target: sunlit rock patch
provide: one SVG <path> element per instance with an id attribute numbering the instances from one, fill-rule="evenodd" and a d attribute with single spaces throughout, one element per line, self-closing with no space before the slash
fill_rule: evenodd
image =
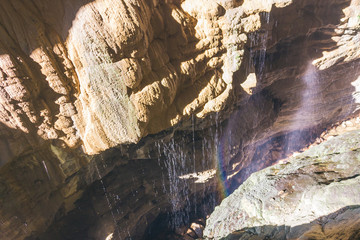
<path id="1" fill-rule="evenodd" d="M 244 239 L 236 234 L 231 235 L 233 231 L 249 228 L 258 227 L 265 230 L 267 226 L 272 226 L 276 234 L 276 226 L 288 228 L 295 230 L 286 230 L 286 237 L 297 238 L 307 233 L 310 229 L 319 236 L 328 239 L 337 239 L 338 233 L 332 229 L 327 232 L 327 228 L 321 228 L 322 222 L 316 223 L 316 219 L 332 214 L 343 208 L 360 205 L 360 172 L 359 149 L 360 145 L 359 130 L 340 135 L 291 158 L 285 164 L 277 164 L 253 174 L 231 195 L 222 202 L 209 217 L 204 234 L 211 239 L 219 239 L 230 235 L 229 239 Z M 343 216 L 350 225 L 356 224 L 358 218 L 352 218 L 353 214 L 358 215 L 356 207 L 353 213 Z M 353 232 L 347 235 L 357 234 L 359 228 L 351 228 Z M 317 231 L 313 224 L 320 226 Z M 328 225 L 335 224 L 336 220 L 329 218 L 335 222 Z M 340 225 L 338 231 L 343 232 Z"/>

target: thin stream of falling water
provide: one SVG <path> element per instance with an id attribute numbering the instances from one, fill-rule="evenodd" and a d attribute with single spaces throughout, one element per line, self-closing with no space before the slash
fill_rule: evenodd
<path id="1" fill-rule="evenodd" d="M 157 147 L 158 151 L 158 165 L 160 166 L 161 170 L 163 170 L 161 162 L 162 151 L 161 150 L 161 143 L 163 146 L 163 140 L 160 140 L 160 142 L 155 142 L 155 146 Z M 163 191 L 166 195 L 167 192 L 165 180 L 165 177 L 163 173 L 163 171 L 161 171 L 161 176 Z"/>
<path id="2" fill-rule="evenodd" d="M 216 114 L 210 116 L 210 120 L 213 124 L 211 125 L 216 126 L 210 128 L 206 131 L 206 135 L 202 138 L 201 145 L 201 164 L 202 170 L 209 170 L 211 169 L 216 170 L 217 168 L 216 151 L 218 143 L 218 136 L 217 138 L 218 132 L 218 113 L 214 113 Z M 207 200 L 206 204 L 202 204 L 202 211 L 207 214 L 211 210 L 216 206 L 216 197 L 214 194 L 210 194 Z M 205 185 L 202 192 L 203 196 L 205 196 L 215 190 L 211 189 L 215 186 L 209 185 Z"/>
<path id="3" fill-rule="evenodd" d="M 260 78 L 261 78 L 264 72 L 265 66 L 265 61 L 267 46 L 266 46 L 269 33 L 270 32 L 266 29 L 264 34 L 262 35 L 260 39 L 261 45 L 260 56 L 259 61 L 260 59 L 260 65 L 259 70 Z M 265 15 L 266 25 L 269 25 L 270 19 L 270 12 L 265 12 L 264 15 Z"/>
<path id="4" fill-rule="evenodd" d="M 265 62 L 267 47 L 268 31 L 266 28 L 264 35 L 263 33 L 260 37 L 260 45 L 261 51 L 260 49 L 259 64 L 260 62 L 259 69 L 259 78 L 261 79 L 264 72 L 265 66 Z M 265 12 L 264 14 L 263 12 L 266 22 L 267 26 L 268 25 L 270 20 L 270 12 Z"/>
<path id="5" fill-rule="evenodd" d="M 195 116 L 196 115 L 192 114 L 192 145 L 193 157 L 192 155 L 193 161 L 193 173 L 196 173 L 196 154 L 195 137 Z M 196 203 L 197 198 L 196 193 L 196 184 L 194 184 L 194 203 Z M 194 204 L 195 209 L 194 210 L 195 216 L 197 213 L 197 208 L 196 204 L 195 204 Z"/>
<path id="6" fill-rule="evenodd" d="M 181 147 L 180 143 L 176 143 L 173 138 L 170 143 L 164 146 L 164 153 L 166 157 L 165 163 L 168 170 L 169 177 L 170 183 L 169 190 L 170 188 L 170 198 L 173 209 L 173 228 L 181 226 L 185 222 L 189 222 L 190 218 L 190 209 L 188 209 L 190 205 L 190 201 L 188 193 L 188 187 L 186 181 L 183 181 L 178 177 L 182 175 L 186 172 L 186 165 L 187 157 Z M 185 211 L 179 211 L 183 203 L 185 203 Z"/>
<path id="7" fill-rule="evenodd" d="M 256 70 L 257 78 L 261 79 L 264 73 L 266 56 L 267 46 L 267 41 L 269 33 L 267 27 L 269 25 L 270 21 L 270 12 L 265 12 L 261 13 L 261 15 L 264 20 L 265 18 L 266 24 L 266 28 L 265 28 L 263 33 L 259 32 L 250 33 L 248 36 L 250 43 L 250 61 L 248 61 L 247 74 L 250 74 L 249 70 L 252 69 L 252 66 L 257 66 L 257 72 Z M 259 49 L 260 50 L 254 52 L 254 47 L 258 47 Z"/>
<path id="8" fill-rule="evenodd" d="M 213 157 L 213 152 L 212 154 L 213 149 L 213 145 L 212 147 L 210 140 L 209 142 L 206 137 L 202 139 L 202 160 L 201 158 L 202 169 L 214 169 L 215 166 L 212 163 L 213 161 L 211 157 Z M 205 187 L 203 190 L 203 196 L 204 196 L 211 186 L 205 186 Z M 209 208 L 212 208 L 212 202 L 213 201 L 209 202 Z M 206 206 L 204 206 L 204 212 L 206 212 Z M 210 137 L 212 138 L 211 134 Z M 209 131 L 210 133 L 212 132 L 210 131 Z"/>
<path id="9" fill-rule="evenodd" d="M 219 159 L 217 157 L 220 141 L 219 132 L 219 114 L 220 113 L 216 112 L 214 122 L 215 120 L 215 128 L 214 133 L 211 131 L 210 131 L 212 135 L 211 138 L 212 140 L 213 138 L 213 142 L 209 141 L 210 142 L 205 141 L 208 143 L 208 148 L 210 155 L 210 156 L 208 159 L 208 165 L 209 167 L 209 163 L 211 168 L 215 168 L 215 169 L 219 170 L 221 169 L 217 169 L 218 165 L 217 161 L 219 161 Z M 209 200 L 211 203 L 210 208 L 214 208 L 217 204 L 216 196 L 212 195 L 210 200 Z"/>
<path id="10" fill-rule="evenodd" d="M 46 172 L 49 179 L 50 181 L 51 179 L 51 177 L 50 177 L 48 169 L 46 164 L 45 161 L 42 161 L 42 163 Z"/>
<path id="11" fill-rule="evenodd" d="M 120 238 L 120 231 L 118 229 L 116 220 L 115 216 L 113 212 L 113 208 L 109 199 L 109 197 L 104 183 L 98 167 L 95 159 L 95 168 L 98 175 L 99 180 L 101 184 L 102 188 L 104 192 L 104 195 L 106 199 L 109 209 L 111 213 L 114 224 L 115 229 L 114 232 L 116 232 Z M 102 161 L 103 162 L 105 161 L 101 155 Z M 121 240 L 121 238 L 119 239 Z"/>
<path id="12" fill-rule="evenodd" d="M 161 140 L 154 142 L 158 152 L 158 163 L 160 167 L 165 166 L 167 177 L 162 174 L 162 184 L 164 193 L 168 196 L 171 208 L 169 226 L 170 228 L 174 229 L 190 223 L 190 217 L 195 216 L 201 213 L 207 213 L 216 206 L 217 200 L 216 194 L 209 194 L 207 201 L 200 209 L 197 204 L 199 193 L 196 193 L 196 188 L 194 182 L 184 179 L 183 176 L 195 173 L 199 170 L 212 169 L 216 168 L 216 157 L 218 146 L 220 122 L 219 112 L 210 117 L 214 124 L 214 127 L 208 129 L 208 135 L 202 139 L 201 144 L 202 160 L 197 159 L 196 148 L 195 115 L 192 119 L 192 132 L 188 135 L 174 137 L 168 142 Z M 210 185 L 205 185 L 202 189 L 202 196 L 206 196 L 214 186 Z M 195 162 L 199 160 L 199 163 Z"/>
<path id="13" fill-rule="evenodd" d="M 157 143 L 159 154 L 167 171 L 169 183 L 168 190 L 165 185 L 165 181 L 163 178 L 163 184 L 164 192 L 167 192 L 172 210 L 169 216 L 171 218 L 169 226 L 174 229 L 190 222 L 191 206 L 196 206 L 191 204 L 190 193 L 190 182 L 179 177 L 194 171 L 194 155 L 188 155 L 188 148 L 186 143 L 186 139 L 176 139 L 172 138 L 170 142 L 164 143 L 162 140 Z M 159 165 L 161 160 L 159 156 Z"/>
<path id="14" fill-rule="evenodd" d="M 219 139 L 220 139 L 218 131 L 219 127 L 218 122 L 218 112 L 216 112 L 215 117 L 215 129 L 214 144 L 214 148 L 215 156 L 216 156 L 219 150 Z M 218 171 L 223 171 L 223 169 L 218 169 Z M 217 161 L 221 161 L 220 159 L 216 159 Z M 219 164 L 217 164 L 217 167 L 219 167 Z M 223 173 L 218 173 L 221 174 Z"/>

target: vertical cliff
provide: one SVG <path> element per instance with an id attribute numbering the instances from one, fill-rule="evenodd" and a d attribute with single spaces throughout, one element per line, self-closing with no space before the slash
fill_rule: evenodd
<path id="1" fill-rule="evenodd" d="M 272 163 L 256 157 L 267 151 L 271 156 L 275 139 L 303 130 L 314 128 L 318 130 L 352 114 L 359 109 L 359 39 L 359 0 L 333 0 L 329 1 L 291 0 L 254 1 L 250 0 L 138 0 L 61 0 L 29 1 L 14 0 L 0 2 L 0 184 L 0 238 L 11 239 L 42 236 L 52 239 L 58 231 L 65 240 L 78 230 L 70 229 L 78 215 L 90 220 L 81 229 L 81 237 L 102 238 L 118 227 L 128 226 L 122 237 L 135 234 L 137 226 L 144 225 L 136 237 L 140 238 L 152 221 L 172 207 L 170 194 L 163 189 L 191 196 L 200 192 L 197 200 L 214 191 L 217 181 L 212 173 L 208 184 L 196 182 L 196 172 L 217 172 L 224 177 L 228 188 L 234 189 L 253 172 Z M 142 200 L 131 205 L 132 188 L 140 191 Z M 184 183 L 185 189 L 170 189 L 174 181 Z M 313 79 L 312 91 L 305 93 L 308 86 L 306 79 Z M 311 99 L 306 108 L 302 102 L 304 98 Z M 151 194 L 153 181 L 158 195 Z M 187 180 L 177 180 L 183 175 L 190 176 Z M 119 208 L 126 209 L 123 213 L 115 213 Z M 125 181 L 116 174 L 124 174 Z M 122 181 L 129 184 L 116 185 Z M 133 186 L 129 179 L 134 177 Z"/>

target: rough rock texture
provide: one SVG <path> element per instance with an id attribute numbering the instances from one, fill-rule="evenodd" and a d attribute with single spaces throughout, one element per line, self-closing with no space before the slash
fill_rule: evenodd
<path id="1" fill-rule="evenodd" d="M 87 166 L 86 175 L 79 179 L 74 179 L 72 189 L 77 189 L 78 185 L 91 185 L 82 191 L 84 192 L 80 197 L 74 196 L 77 201 L 71 202 L 72 198 L 66 198 L 65 204 L 59 204 L 61 193 L 52 193 L 53 197 L 46 196 L 54 206 L 50 206 L 45 202 L 37 208 L 47 210 L 46 214 L 32 212 L 31 207 L 26 214 L 30 216 L 35 215 L 34 223 L 24 219 L 23 213 L 14 210 L 10 212 L 8 207 L 8 214 L 26 221 L 26 227 L 19 219 L 20 229 L 3 233 L 0 237 L 11 240 L 11 232 L 18 232 L 23 235 L 28 234 L 28 240 L 45 240 L 52 239 L 56 240 L 73 239 L 105 239 L 108 235 L 113 234 L 114 239 L 143 239 L 150 236 L 150 239 L 168 239 L 158 235 L 165 236 L 172 227 L 182 227 L 183 222 L 194 218 L 198 215 L 206 215 L 215 205 L 217 201 L 214 193 L 216 188 L 216 180 L 213 174 L 207 177 L 200 178 L 193 173 L 195 167 L 191 149 L 193 148 L 192 136 L 183 132 L 171 134 L 172 141 L 168 142 L 161 138 L 150 139 L 140 142 L 141 146 L 135 145 L 131 146 L 127 149 L 115 149 L 108 151 L 101 157 L 93 159 Z M 41 224 L 39 219 L 54 218 L 53 223 L 46 229 L 38 228 L 35 223 Z M 201 165 L 200 156 L 195 170 L 200 172 L 214 167 L 211 162 Z M 29 181 L 40 178 L 41 182 L 37 185 L 49 183 L 45 170 L 43 170 L 42 178 L 29 174 Z M 195 206 L 206 198 L 206 204 L 195 208 Z M 203 157 L 209 156 L 213 153 L 204 153 Z M 205 138 L 196 134 L 196 138 Z M 212 147 L 206 145 L 206 149 Z M 53 173 L 49 171 L 51 178 Z"/>
<path id="2" fill-rule="evenodd" d="M 293 138 L 293 143 L 307 135 L 303 130 L 314 127 L 321 128 L 358 110 L 358 90 L 360 66 L 358 45 L 359 37 L 359 1 L 317 1 L 315 5 L 314 1 L 294 1 L 289 5 L 274 4 L 269 15 L 262 13 L 260 30 L 248 35 L 249 40 L 247 45 L 251 62 L 245 61 L 246 67 L 250 72 L 255 72 L 257 81 L 256 87 L 252 89 L 252 95 L 249 100 L 244 103 L 240 102 L 239 108 L 234 111 L 224 132 L 221 140 L 220 153 L 225 162 L 222 170 L 228 178 L 228 184 L 236 187 L 251 173 L 259 169 L 256 164 L 262 164 L 263 160 L 256 157 L 256 152 L 271 145 L 271 139 L 294 131 L 286 138 Z M 286 146 L 287 139 L 283 147 L 288 148 L 293 146 Z"/>
<path id="3" fill-rule="evenodd" d="M 73 147 L 82 144 L 86 153 L 94 154 L 120 144 L 137 142 L 145 135 L 158 132 L 176 124 L 184 117 L 196 113 L 200 118 L 212 111 L 218 111 L 227 98 L 232 87 L 232 78 L 223 79 L 223 62 L 226 58 L 226 47 L 224 43 L 223 28 L 229 25 L 224 18 L 225 9 L 215 1 L 185 1 L 181 2 L 164 1 L 93 1 L 57 1 L 13 2 L 1 3 L 2 18 L 1 53 L 2 99 L 1 122 L 8 127 L 27 133 L 33 138 L 52 139 L 64 146 Z M 16 156 L 19 150 L 10 148 L 10 152 Z M 238 69 L 234 68 L 226 72 L 227 76 Z M 232 1 L 227 1 L 230 7 Z"/>
<path id="4" fill-rule="evenodd" d="M 236 186 L 252 172 L 268 165 L 256 159 L 257 152 L 275 138 L 292 131 L 330 124 L 356 111 L 359 106 L 359 0 L 320 0 L 315 3 L 311 0 L 240 1 L 236 0 L 165 0 L 124 0 L 120 1 L 100 0 L 28 0 L 0 1 L 0 163 L 1 167 L 0 200 L 0 239 L 16 239 L 40 235 L 51 225 L 51 230 L 66 222 L 65 226 L 77 226 L 69 215 L 76 210 L 85 190 L 99 185 L 98 179 L 103 178 L 118 166 L 131 169 L 127 162 L 148 159 L 155 163 L 159 157 L 165 165 L 157 182 L 164 178 L 171 183 L 165 187 L 170 192 L 167 207 L 176 211 L 183 206 L 180 201 L 186 194 L 178 180 L 181 175 L 192 174 L 186 187 L 193 193 L 197 192 L 194 171 L 212 170 L 220 162 L 220 174 L 225 176 L 226 184 Z M 125 216 L 120 214 L 113 217 L 120 223 L 101 221 L 113 213 L 109 210 L 90 215 L 99 232 L 82 229 L 84 235 L 94 237 L 105 234 L 101 229 L 124 228 Z M 168 132 L 144 138 L 148 134 L 167 129 L 172 126 L 188 139 L 182 151 L 172 145 L 183 140 L 170 140 L 174 135 Z M 296 114 L 303 106 L 302 99 L 307 95 L 311 100 L 313 109 Z M 316 90 L 304 95 L 307 86 L 303 78 L 317 78 L 316 84 L 310 87 Z M 130 234 L 135 233 L 140 216 L 129 225 Z M 154 207 L 153 215 L 161 214 L 162 209 Z M 149 209 L 140 205 L 139 216 Z M 163 137 L 165 149 L 153 142 L 161 142 Z M 215 126 L 210 135 L 206 129 L 211 125 Z M 155 166 L 145 170 L 150 172 L 159 166 Z M 141 141 L 136 145 L 123 145 Z M 121 188 L 115 191 L 129 191 Z M 179 152 L 187 153 L 178 157 Z M 139 183 L 135 188 L 143 188 Z M 100 197 L 93 192 L 95 199 Z M 26 210 L 18 211 L 28 205 Z"/>
<path id="5" fill-rule="evenodd" d="M 346 207 L 326 216 L 323 216 L 310 223 L 303 225 L 293 227 L 283 226 L 261 226 L 238 231 L 229 235 L 223 239 L 230 240 L 254 240 L 277 239 L 328 239 L 332 240 L 339 239 L 349 240 L 354 239 L 360 239 L 359 230 L 360 212 L 359 206 L 349 206 L 351 207 Z"/>
<path id="6" fill-rule="evenodd" d="M 71 147 L 82 145 L 86 153 L 95 154 L 119 144 L 137 142 L 149 133 L 156 133 L 176 124 L 194 114 L 200 118 L 247 97 L 253 86 L 260 90 L 274 82 L 280 74 L 287 78 L 301 76 L 304 70 L 287 61 L 284 69 L 282 57 L 272 55 L 284 52 L 282 41 L 301 41 L 297 48 L 291 49 L 296 56 L 304 62 L 313 57 L 314 63 L 320 70 L 328 69 L 340 61 L 351 62 L 359 57 L 358 40 L 355 29 L 357 25 L 357 1 L 352 1 L 351 7 L 345 8 L 349 1 L 334 1 L 331 7 L 324 8 L 321 1 L 313 10 L 311 1 L 214 1 L 123 1 L 115 3 L 111 1 L 57 1 L 14 2 L 1 3 L 2 19 L 1 52 L 2 99 L 1 122 L 8 128 L 26 133 L 27 141 L 16 139 L 14 143 L 8 140 L 9 152 L 3 161 L 19 154 L 22 150 L 11 146 L 19 140 L 25 145 L 35 145 L 34 140 L 54 140 L 59 145 Z M 266 68 L 261 65 L 265 57 L 265 48 L 271 48 L 267 54 L 277 68 L 273 71 L 268 71 L 263 79 L 261 72 Z M 258 76 L 246 78 L 253 67 L 250 60 L 254 55 L 261 54 L 255 66 Z M 340 7 L 344 7 L 345 17 L 341 17 Z M 3 136 L 12 135 L 5 130 Z M 296 52 L 303 47 L 301 55 Z M 311 39 L 305 42 L 304 35 Z M 299 27 L 292 27 L 296 21 Z"/>
<path id="7" fill-rule="evenodd" d="M 288 239 L 296 239 L 302 236 L 314 239 L 336 239 L 345 230 L 341 228 L 347 224 L 347 229 L 352 231 L 346 233 L 345 239 L 349 239 L 354 234 L 358 234 L 358 209 L 349 209 L 327 217 L 326 216 L 348 206 L 359 205 L 360 201 L 360 154 L 360 144 L 359 131 L 353 131 L 334 138 L 310 149 L 295 157 L 290 158 L 287 163 L 275 165 L 253 174 L 231 195 L 218 206 L 207 221 L 204 235 L 210 238 L 219 239 L 228 235 L 237 230 L 254 227 L 263 226 L 256 229 L 263 231 L 273 231 L 271 236 L 284 236 Z M 228 239 L 244 239 L 243 236 L 234 234 Z M 340 225 L 336 226 L 336 221 L 339 221 Z M 318 222 L 312 222 L 319 218 Z"/>

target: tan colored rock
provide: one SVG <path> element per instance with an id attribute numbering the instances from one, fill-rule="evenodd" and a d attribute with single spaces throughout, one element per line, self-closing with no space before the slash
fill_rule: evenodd
<path id="1" fill-rule="evenodd" d="M 138 142 L 142 137 L 150 133 L 156 133 L 173 125 L 195 113 L 202 118 L 211 112 L 223 109 L 227 102 L 229 94 L 222 94 L 226 88 L 229 93 L 234 89 L 231 85 L 234 72 L 238 71 L 244 54 L 242 49 L 247 37 L 237 37 L 239 31 L 246 32 L 255 31 L 260 28 L 259 11 L 268 11 L 272 2 L 258 4 L 251 1 L 224 0 L 220 1 L 155 1 L 151 2 L 130 0 L 115 3 L 108 0 L 90 2 L 82 5 L 72 5 L 70 0 L 57 0 L 56 2 L 22 3 L 18 1 L 3 4 L 3 9 L 10 14 L 4 14 L 1 39 L 4 54 L 0 56 L 3 96 L 3 106 L 8 110 L 2 122 L 45 140 L 54 139 L 61 145 L 71 147 L 82 145 L 86 153 L 95 154 L 119 144 Z M 16 32 L 17 26 L 28 26 L 25 30 Z M 19 101 L 16 105 L 20 107 L 15 114 L 13 101 Z M 206 105 L 210 101 L 216 101 L 217 107 Z"/>
<path id="2" fill-rule="evenodd" d="M 86 155 L 107 154 L 123 144 L 136 143 L 148 134 L 154 134 L 180 123 L 202 120 L 214 112 L 223 111 L 218 121 L 224 120 L 236 107 L 241 106 L 240 113 L 236 114 L 234 134 L 228 138 L 244 153 L 229 152 L 228 164 L 234 167 L 234 175 L 254 154 L 246 147 L 289 129 L 290 121 L 299 104 L 299 91 L 303 86 L 296 81 L 303 76 L 310 57 L 312 64 L 321 71 L 323 84 L 314 103 L 319 109 L 317 119 L 303 122 L 303 128 L 330 122 L 334 118 L 353 112 L 358 107 L 360 82 L 358 78 L 359 36 L 356 23 L 359 12 L 359 1 L 338 0 L 341 4 L 319 1 L 314 9 L 312 1 L 302 0 L 274 0 L 270 1 L 250 0 L 185 0 L 162 1 L 130 0 L 117 1 L 105 0 L 84 1 L 62 0 L 26 1 L 13 0 L 0 2 L 0 157 L 2 186 L 7 195 L 0 200 L 10 205 L 0 205 L 0 215 L 4 217 L 0 232 L 7 238 L 19 239 L 48 226 L 63 205 L 69 210 L 80 196 L 82 188 L 101 176 L 92 164 L 94 158 Z M 17 211 L 23 206 L 30 206 L 21 216 L 31 216 L 28 230 L 23 230 L 24 223 L 14 217 L 21 214 Z M 264 66 L 251 60 L 273 56 Z M 259 96 L 260 101 L 250 97 L 265 89 L 267 94 Z M 49 184 L 44 162 L 55 181 Z M 334 6 L 337 15 L 326 12 Z M 266 132 L 272 123 L 274 128 Z M 42 213 L 41 204 L 47 211 Z"/>

